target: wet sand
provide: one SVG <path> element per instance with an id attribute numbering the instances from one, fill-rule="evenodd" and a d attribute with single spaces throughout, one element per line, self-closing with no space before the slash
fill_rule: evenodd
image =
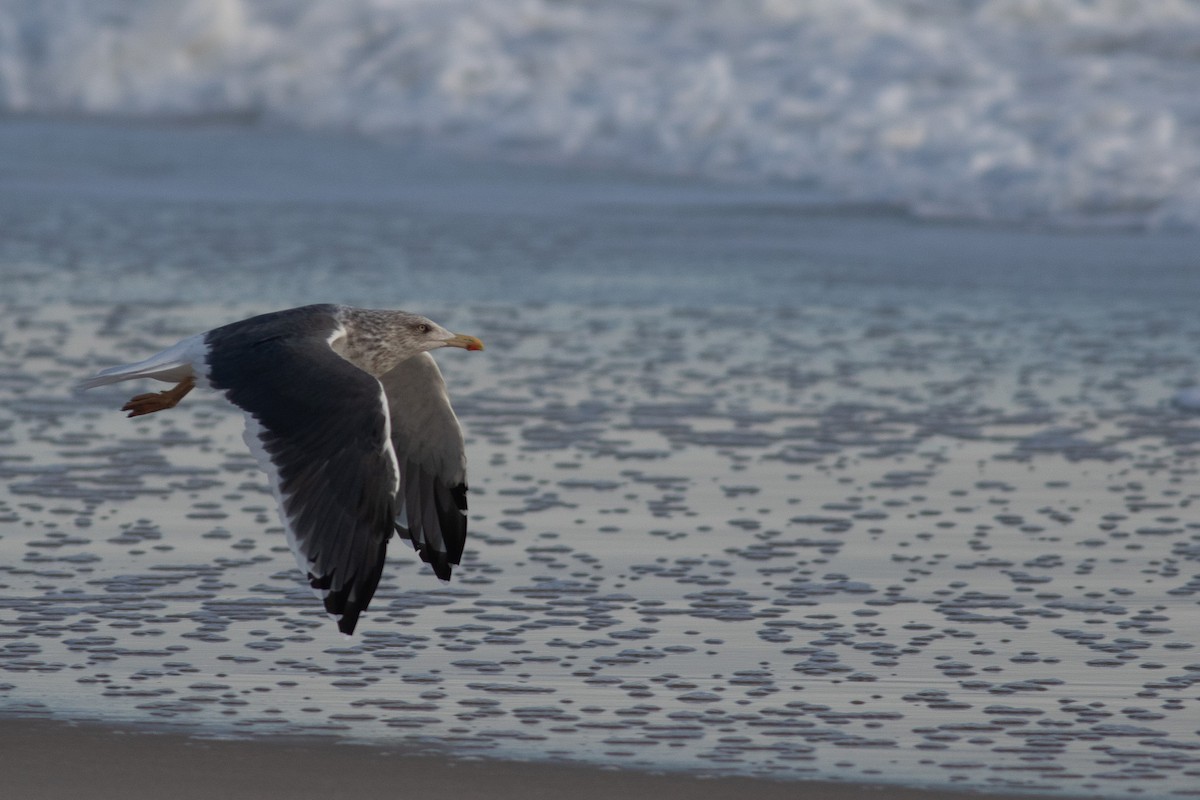
<path id="1" fill-rule="evenodd" d="M 170 412 L 128 421 L 116 410 L 129 393 L 120 387 L 73 395 L 69 383 L 92 368 L 150 351 L 244 310 L 213 307 L 111 310 L 72 306 L 9 310 L 4 335 L 3 457 L 0 461 L 0 696 L 6 714 L 151 727 L 245 739 L 307 736 L 404 751 L 546 763 L 564 759 L 637 771 L 667 769 L 709 778 L 846 781 L 1108 796 L 1188 796 L 1200 771 L 1196 592 L 1197 419 L 1168 402 L 1193 373 L 1193 319 L 1080 309 L 970 313 L 943 305 L 930 308 L 818 308 L 757 314 L 754 329 L 728 340 L 741 312 L 477 307 L 434 315 L 487 340 L 486 358 L 440 358 L 466 431 L 471 463 L 472 534 L 463 568 L 444 586 L 403 546 L 393 545 L 381 589 L 354 639 L 342 639 L 295 571 L 263 479 L 241 441 L 241 416 L 201 391 Z"/>
<path id="2" fill-rule="evenodd" d="M 1012 795 L 820 781 L 799 783 L 736 777 L 698 777 L 686 774 L 659 774 L 562 764 L 511 762 L 480 759 L 465 761 L 407 753 L 391 748 L 300 740 L 244 741 L 202 740 L 174 734 L 95 726 L 78 726 L 27 719 L 0 721 L 0 750 L 4 755 L 4 792 L 29 800 L 57 800 L 71 796 L 96 800 L 210 800 L 215 797 L 236 800 L 319 800 L 332 797 L 452 797 L 464 800 L 556 800 L 610 800 L 615 797 L 663 800 L 725 800 L 736 797 L 766 800 L 982 800 Z M 1036 800 L 1041 796 L 1026 793 L 1021 797 Z"/>

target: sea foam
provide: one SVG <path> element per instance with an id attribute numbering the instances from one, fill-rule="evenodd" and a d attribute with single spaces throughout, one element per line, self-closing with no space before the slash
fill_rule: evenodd
<path id="1" fill-rule="evenodd" d="M 1200 4 L 1178 0 L 992 0 L 596 0 L 580 4 L 557 0 L 188 0 L 6 0 L 0 4 L 0 112 L 184 119 L 217 115 L 423 142 L 490 157 L 613 167 L 654 174 L 802 183 L 838 203 L 875 205 L 929 218 L 967 219 L 1053 226 L 1196 227 L 1200 219 L 1200 25 Z"/>

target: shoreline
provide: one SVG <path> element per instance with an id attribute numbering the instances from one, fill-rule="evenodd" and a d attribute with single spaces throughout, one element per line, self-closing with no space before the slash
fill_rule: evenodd
<path id="1" fill-rule="evenodd" d="M 575 800 L 648 797 L 658 800 L 715 800 L 732 797 L 753 797 L 757 800 L 792 800 L 800 795 L 811 800 L 982 800 L 993 798 L 1065 798 L 1069 794 L 1046 794 L 823 781 L 787 781 L 735 776 L 706 777 L 683 773 L 658 773 L 577 764 L 442 757 L 405 751 L 403 747 L 331 742 L 327 739 L 293 737 L 238 740 L 197 738 L 176 732 L 163 732 L 96 722 L 76 723 L 36 718 L 0 717 L 0 751 L 6 754 L 5 782 L 12 794 L 31 800 L 79 796 L 95 800 L 137 800 L 170 796 L 175 800 L 208 800 L 213 797 L 294 800 L 340 796 L 380 797 L 400 790 L 411 797 L 431 793 L 463 800 L 497 800 L 571 797 Z"/>

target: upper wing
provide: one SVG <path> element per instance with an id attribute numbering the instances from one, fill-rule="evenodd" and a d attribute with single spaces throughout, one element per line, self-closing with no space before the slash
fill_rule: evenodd
<path id="1" fill-rule="evenodd" d="M 452 566 L 460 563 L 467 533 L 466 462 L 462 431 L 451 407 L 443 378 L 433 358 L 427 353 L 422 353 L 399 364 L 380 378 L 388 398 L 391 416 L 391 438 L 400 469 L 400 486 L 396 496 L 396 528 L 411 540 L 423 560 L 431 564 L 440 579 L 449 580 Z"/>
<path id="2" fill-rule="evenodd" d="M 393 525 L 398 473 L 390 438 L 386 402 L 379 381 L 336 354 L 328 344 L 338 325 L 336 320 L 310 307 L 306 318 L 279 315 L 271 319 L 254 318 L 207 333 L 209 382 L 246 413 L 246 441 L 270 477 L 293 554 L 344 633 L 352 633 L 360 613 L 367 608 L 379 582 Z"/>

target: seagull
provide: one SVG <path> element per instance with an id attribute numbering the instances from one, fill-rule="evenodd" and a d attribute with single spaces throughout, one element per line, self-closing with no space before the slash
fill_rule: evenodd
<path id="1" fill-rule="evenodd" d="M 399 310 L 374 310 L 322 303 L 268 313 L 193 335 L 142 361 L 108 368 L 77 384 L 81 390 L 132 379 L 152 378 L 176 385 L 164 391 L 134 396 L 122 409 L 132 418 L 175 407 L 197 384 L 217 391 L 245 414 L 245 440 L 269 479 L 292 554 L 343 634 L 352 635 L 361 613 L 366 610 L 381 578 L 388 542 L 394 531 L 406 536 L 440 580 L 450 580 L 452 565 L 459 565 L 467 534 L 466 463 L 463 433 L 451 406 L 443 378 L 429 351 L 444 347 L 483 350 L 477 337 L 452 333 L 426 317 Z"/>

